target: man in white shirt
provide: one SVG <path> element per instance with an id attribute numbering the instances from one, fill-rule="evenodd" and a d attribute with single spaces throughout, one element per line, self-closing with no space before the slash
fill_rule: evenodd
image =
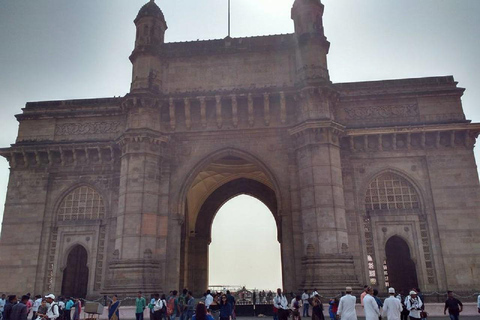
<path id="1" fill-rule="evenodd" d="M 417 293 L 416 292 L 412 290 L 409 295 L 410 296 L 407 296 L 404 303 L 408 311 L 410 311 L 409 316 L 411 320 L 416 319 L 421 319 L 420 313 L 422 309 L 421 309 L 423 304 L 420 298 L 417 297 Z"/>
<path id="2" fill-rule="evenodd" d="M 213 302 L 213 296 L 211 295 L 211 291 L 209 290 L 207 290 L 207 294 L 205 298 L 205 305 L 208 310 L 209 308 L 209 307 Z"/>
<path id="3" fill-rule="evenodd" d="M 288 318 L 289 313 L 288 311 L 289 307 L 288 306 L 288 302 L 286 296 L 282 294 L 282 291 L 279 287 L 277 290 L 277 295 L 275 296 L 273 301 L 274 307 L 278 309 L 278 319 L 281 320 L 287 320 Z"/>
<path id="4" fill-rule="evenodd" d="M 46 301 L 49 305 L 48 309 L 47 310 L 46 316 L 49 320 L 53 320 L 57 319 L 60 315 L 59 311 L 59 307 L 57 303 L 54 302 L 55 298 L 55 295 L 51 294 L 45 296 Z"/>
<path id="5" fill-rule="evenodd" d="M 386 299 L 385 300 L 383 306 L 383 312 L 384 316 L 387 316 L 388 320 L 400 320 L 401 318 L 402 307 L 401 303 L 395 296 L 395 289 L 390 287 L 388 291 L 390 296 Z"/>
<path id="6" fill-rule="evenodd" d="M 307 290 L 304 290 L 304 292 L 301 297 L 303 305 L 303 317 L 310 317 L 309 314 L 309 299 L 310 297 Z"/>
<path id="7" fill-rule="evenodd" d="M 355 308 L 356 301 L 356 297 L 355 297 L 351 295 L 352 291 L 352 287 L 346 287 L 346 295 L 340 298 L 340 300 L 337 312 L 337 316 L 341 318 L 343 320 L 357 320 L 357 316 Z"/>
<path id="8" fill-rule="evenodd" d="M 374 297 L 373 296 L 373 288 L 371 287 L 367 287 L 366 292 L 367 293 L 364 298 L 363 301 L 364 310 L 365 314 L 365 319 L 368 320 L 378 320 L 380 315 L 380 311 L 377 303 Z"/>
<path id="9" fill-rule="evenodd" d="M 314 298 L 318 295 L 320 294 L 317 292 L 317 289 L 314 289 L 310 297 L 313 299 Z"/>
<path id="10" fill-rule="evenodd" d="M 477 305 L 478 311 L 480 314 L 480 294 L 477 299 Z M 2 299 L 3 297 L 5 295 L 2 295 Z"/>
<path id="11" fill-rule="evenodd" d="M 162 316 L 162 311 L 164 304 L 163 300 L 161 299 L 159 294 L 157 292 L 154 296 L 155 301 L 153 311 L 153 319 L 156 320 L 161 320 Z"/>
<path id="12" fill-rule="evenodd" d="M 0 300 L 0 319 L 2 319 L 3 315 L 4 307 L 6 303 L 6 295 L 4 294 L 2 294 Z M 480 295 L 479 298 L 480 300 Z"/>

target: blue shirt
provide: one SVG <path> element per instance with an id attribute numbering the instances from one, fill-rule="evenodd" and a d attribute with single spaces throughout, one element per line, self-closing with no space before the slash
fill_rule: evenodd
<path id="1" fill-rule="evenodd" d="M 227 302 L 226 304 L 222 304 L 220 310 L 220 317 L 223 318 L 227 318 L 231 316 L 232 314 L 232 306 L 231 304 Z"/>
<path id="2" fill-rule="evenodd" d="M 72 310 L 70 309 L 74 306 L 74 302 L 73 301 L 69 299 L 66 304 L 65 306 L 65 310 Z"/>

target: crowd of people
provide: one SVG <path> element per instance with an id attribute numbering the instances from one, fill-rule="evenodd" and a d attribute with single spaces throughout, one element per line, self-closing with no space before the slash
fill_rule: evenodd
<path id="1" fill-rule="evenodd" d="M 59 297 L 56 299 L 55 295 L 51 294 L 43 297 L 40 294 L 33 297 L 28 293 L 19 298 L 15 295 L 10 295 L 7 297 L 4 293 L 1 297 L 0 302 L 0 320 L 56 320 L 80 320 L 80 316 L 82 308 L 82 303 L 80 299 L 76 299 L 69 297 Z"/>
<path id="2" fill-rule="evenodd" d="M 148 310 L 149 320 L 208 320 L 235 320 L 236 316 L 235 310 L 236 304 L 235 298 L 229 291 L 223 292 L 212 292 L 208 289 L 200 299 L 195 299 L 190 291 L 184 289 L 180 294 L 176 291 L 170 291 L 169 295 L 152 294 L 148 301 L 139 291 L 135 300 L 135 314 L 136 320 L 144 320 L 145 310 Z M 32 297 L 29 293 L 20 297 L 3 294 L 0 300 L 0 320 L 80 320 L 82 309 L 82 300 L 69 297 L 56 297 L 52 294 L 43 297 L 39 295 Z M 394 288 L 388 288 L 389 297 L 382 301 L 378 296 L 378 291 L 369 286 L 365 286 L 360 296 L 360 303 L 363 308 L 366 320 L 381 320 L 383 316 L 391 320 L 423 320 L 427 318 L 423 296 L 419 289 L 413 288 L 405 298 L 396 292 Z M 274 320 L 300 320 L 309 316 L 314 320 L 325 320 L 322 298 L 315 288 L 311 293 L 306 289 L 301 295 L 294 295 L 290 302 L 281 289 L 277 289 L 277 294 L 272 298 L 273 306 Z M 330 320 L 357 320 L 356 306 L 357 298 L 352 295 L 352 288 L 348 286 L 340 299 L 334 298 L 328 300 L 328 311 Z M 444 315 L 448 312 L 451 320 L 459 320 L 459 316 L 463 309 L 462 302 L 455 298 L 452 291 L 448 291 L 444 309 Z M 104 299 L 108 306 L 108 320 L 120 320 L 120 301 L 117 295 L 113 295 L 110 299 Z M 478 310 L 480 314 L 480 295 L 478 301 Z"/>

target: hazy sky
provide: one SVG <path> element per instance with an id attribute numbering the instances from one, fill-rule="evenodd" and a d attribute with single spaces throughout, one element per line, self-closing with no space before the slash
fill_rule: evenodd
<path id="1" fill-rule="evenodd" d="M 52 100 L 122 96 L 129 91 L 131 67 L 128 57 L 133 48 L 135 33 L 133 21 L 139 9 L 148 0 L 84 0 L 80 1 L 52 0 L 0 0 L 0 126 L 2 130 L 0 146 L 5 147 L 14 142 L 17 134 L 17 123 L 14 117 L 28 101 Z M 328 58 L 331 78 L 335 82 L 346 82 L 416 77 L 453 75 L 461 87 L 468 88 L 462 100 L 467 119 L 480 122 L 480 110 L 478 106 L 480 99 L 480 18 L 480 0 L 323 0 L 325 7 L 324 24 L 326 34 L 332 45 Z M 203 39 L 224 38 L 227 33 L 227 0 L 157 0 L 165 15 L 168 26 L 166 41 L 170 42 Z M 289 10 L 294 0 L 232 0 L 232 37 L 288 33 L 294 32 Z M 8 163 L 2 158 L 0 162 L 0 220 L 2 215 L 8 176 Z M 254 204 L 247 200 L 242 200 L 241 212 L 246 213 Z M 232 221 L 243 222 L 244 215 L 231 213 Z M 268 215 L 258 215 L 257 224 L 268 223 Z M 232 283 L 241 284 L 242 278 L 232 279 Z M 239 253 L 241 246 L 231 250 Z"/>

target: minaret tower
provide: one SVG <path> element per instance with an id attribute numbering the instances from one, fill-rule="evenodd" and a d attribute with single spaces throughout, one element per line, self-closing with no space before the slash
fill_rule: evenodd
<path id="1" fill-rule="evenodd" d="M 295 97 L 297 112 L 297 125 L 290 131 L 295 146 L 299 185 L 303 238 L 303 254 L 301 270 L 305 270 L 301 280 L 301 289 L 319 289 L 325 294 L 335 294 L 347 286 L 358 287 L 352 256 L 349 252 L 340 148 L 340 139 L 344 132 L 344 127 L 336 122 L 334 110 L 338 95 L 334 89 L 330 80 L 327 65 L 327 56 L 330 45 L 324 34 L 323 19 L 324 5 L 318 0 L 296 0 L 291 11 L 295 25 L 296 47 L 296 81 L 297 93 Z"/>
<path id="2" fill-rule="evenodd" d="M 297 83 L 303 85 L 329 83 L 330 81 L 327 66 L 327 55 L 329 50 L 330 44 L 327 40 L 324 33 L 323 22 L 324 5 L 318 0 L 296 0 L 291 11 L 291 17 L 294 21 L 295 33 L 298 42 L 296 56 L 297 78 Z"/>
<path id="3" fill-rule="evenodd" d="M 162 69 L 160 53 L 161 53 L 161 47 L 164 43 L 164 38 L 165 32 L 168 28 L 163 14 L 161 10 L 153 0 L 151 0 L 141 8 L 134 22 L 136 26 L 136 35 L 135 48 L 130 57 L 133 67 L 131 90 L 132 93 L 143 93 L 147 92 L 154 93 L 160 93 L 162 90 Z"/>

